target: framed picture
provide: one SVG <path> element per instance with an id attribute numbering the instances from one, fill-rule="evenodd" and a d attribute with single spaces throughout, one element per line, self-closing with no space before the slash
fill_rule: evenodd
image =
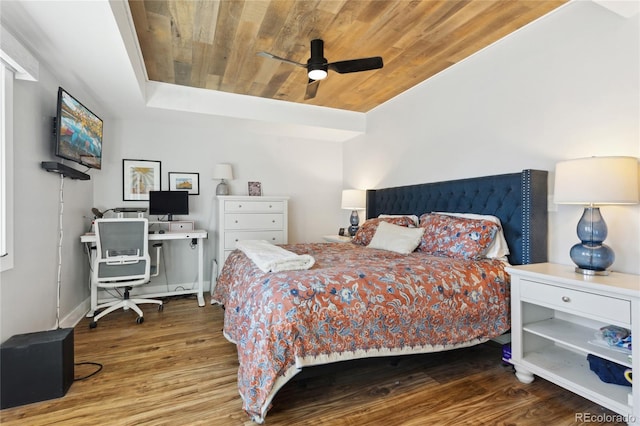
<path id="1" fill-rule="evenodd" d="M 187 190 L 190 195 L 199 195 L 199 173 L 192 173 L 168 172 L 169 180 L 169 191 Z"/>
<path id="2" fill-rule="evenodd" d="M 260 196 L 262 195 L 261 184 L 260 182 L 248 182 L 248 194 L 251 196 Z"/>
<path id="3" fill-rule="evenodd" d="M 139 160 L 123 159 L 123 201 L 130 201 L 149 200 L 149 191 L 161 189 L 161 161 Z"/>

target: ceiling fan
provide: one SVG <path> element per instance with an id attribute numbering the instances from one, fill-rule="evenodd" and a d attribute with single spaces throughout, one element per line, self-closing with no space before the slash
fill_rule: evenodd
<path id="1" fill-rule="evenodd" d="M 317 92 L 320 81 L 326 78 L 329 70 L 331 70 L 341 74 L 379 69 L 383 67 L 383 61 L 380 56 L 340 61 L 329 63 L 323 53 L 324 42 L 320 39 L 315 39 L 311 41 L 311 55 L 306 64 L 300 63 L 274 55 L 270 53 L 262 51 L 257 53 L 257 55 L 264 57 L 278 60 L 307 69 L 309 79 L 306 90 L 304 100 L 314 98 Z"/>

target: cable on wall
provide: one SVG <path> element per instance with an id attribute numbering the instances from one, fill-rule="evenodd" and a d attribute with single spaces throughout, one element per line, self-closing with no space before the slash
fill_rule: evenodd
<path id="1" fill-rule="evenodd" d="M 57 286 L 57 295 L 56 318 L 56 329 L 60 328 L 60 311 L 61 289 L 61 280 L 62 258 L 63 227 L 64 199 L 63 193 L 64 187 L 64 175 L 60 173 L 59 207 L 59 231 L 58 254 Z"/>

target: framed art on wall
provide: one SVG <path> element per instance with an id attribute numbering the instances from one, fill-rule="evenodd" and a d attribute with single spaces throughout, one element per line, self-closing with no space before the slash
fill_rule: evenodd
<path id="1" fill-rule="evenodd" d="M 184 190 L 188 191 L 189 195 L 199 195 L 199 173 L 192 173 L 168 172 L 169 180 L 169 190 L 172 191 Z"/>
<path id="2" fill-rule="evenodd" d="M 261 196 L 262 194 L 261 183 L 259 182 L 248 182 L 248 195 L 253 196 Z"/>
<path id="3" fill-rule="evenodd" d="M 123 159 L 123 201 L 149 201 L 149 191 L 161 189 L 161 161 Z"/>

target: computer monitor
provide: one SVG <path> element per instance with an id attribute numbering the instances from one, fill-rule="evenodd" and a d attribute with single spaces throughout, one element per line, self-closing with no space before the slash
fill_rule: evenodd
<path id="1" fill-rule="evenodd" d="M 173 215 L 189 215 L 188 191 L 149 191 L 149 215 L 156 215 L 167 216 L 168 221 L 173 221 Z"/>

